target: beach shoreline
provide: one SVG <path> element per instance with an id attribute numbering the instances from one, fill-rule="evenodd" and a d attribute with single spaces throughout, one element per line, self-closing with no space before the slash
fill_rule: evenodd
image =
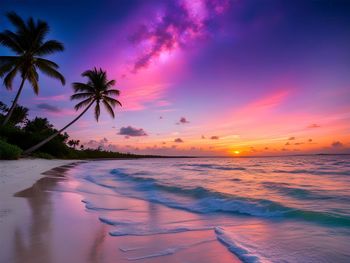
<path id="1" fill-rule="evenodd" d="M 184 260 L 188 262 L 240 262 L 225 246 L 216 241 L 214 231 L 212 230 L 145 236 L 128 236 L 114 237 L 109 234 L 113 227 L 100 221 L 98 215 L 84 206 L 82 195 L 73 191 L 60 191 L 59 185 L 72 185 L 76 184 L 69 174 L 80 161 L 72 160 L 48 160 L 27 159 L 23 160 L 0 163 L 2 183 L 1 187 L 12 185 L 5 191 L 1 191 L 5 199 L 1 199 L 1 208 L 10 210 L 2 218 L 0 225 L 1 236 L 0 241 L 0 262 L 31 262 L 35 263 L 66 262 L 128 262 L 133 259 L 142 262 L 163 262 L 164 256 L 169 263 Z M 127 251 L 126 247 L 147 247 L 141 251 L 147 256 L 139 258 L 136 251 Z M 183 242 L 185 239 L 191 246 L 177 250 L 176 245 Z M 169 218 L 176 217 L 178 212 L 174 209 L 168 209 L 173 215 L 169 214 Z M 21 181 L 22 174 L 28 174 L 25 180 Z M 176 249 L 176 255 L 173 255 L 172 246 Z M 166 253 L 158 257 L 157 253 Z M 147 204 L 151 206 L 160 206 L 155 204 Z M 171 249 L 164 249 L 165 245 Z M 11 174 L 17 174 L 11 178 Z M 120 203 L 124 202 L 120 198 Z M 220 257 L 220 261 L 216 260 Z"/>

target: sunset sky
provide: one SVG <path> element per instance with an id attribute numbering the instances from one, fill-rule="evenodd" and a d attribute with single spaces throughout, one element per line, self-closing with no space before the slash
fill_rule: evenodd
<path id="1" fill-rule="evenodd" d="M 107 70 L 109 78 L 117 81 L 116 88 L 120 89 L 123 107 L 116 109 L 116 119 L 111 119 L 108 114 L 103 114 L 98 124 L 94 121 L 93 111 L 89 112 L 67 131 L 73 139 L 78 139 L 87 147 L 97 147 L 126 152 L 177 155 L 268 155 L 314 153 L 350 153 L 350 2 L 325 0 L 284 1 L 204 0 L 121 0 L 97 1 L 87 0 L 83 3 L 70 0 L 1 0 L 0 30 L 13 29 L 4 16 L 7 11 L 15 11 L 24 18 L 31 16 L 46 20 L 51 28 L 51 37 L 64 43 L 66 50 L 49 58 L 58 63 L 67 81 L 66 86 L 40 75 L 41 91 L 37 97 L 27 85 L 19 103 L 30 109 L 30 116 L 47 117 L 58 129 L 78 115 L 68 97 L 72 94 L 71 83 L 85 80 L 79 75 L 85 70 L 96 66 Z M 2 87 L 0 100 L 9 104 L 17 89 L 10 92 Z M 1 54 L 11 54 L 6 48 L 0 48 Z"/>

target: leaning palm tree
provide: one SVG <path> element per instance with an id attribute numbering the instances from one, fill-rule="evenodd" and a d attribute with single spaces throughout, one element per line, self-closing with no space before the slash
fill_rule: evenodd
<path id="1" fill-rule="evenodd" d="M 65 84 L 65 78 L 56 70 L 60 67 L 55 63 L 49 60 L 42 58 L 53 53 L 64 50 L 64 45 L 55 40 L 44 41 L 50 30 L 48 24 L 42 20 L 35 21 L 32 17 L 25 21 L 15 13 L 12 12 L 7 14 L 7 17 L 11 23 L 15 26 L 16 30 L 14 31 L 6 30 L 0 33 L 0 45 L 7 47 L 15 53 L 15 56 L 0 56 L 0 77 L 4 77 L 3 83 L 8 90 L 12 90 L 13 81 L 16 75 L 19 74 L 21 78 L 20 86 L 14 99 L 12 105 L 7 113 L 2 125 L 6 125 L 10 118 L 16 106 L 24 85 L 25 81 L 28 81 L 37 95 L 39 91 L 39 84 L 38 86 L 39 76 L 37 70 L 39 70 L 50 77 L 60 80 L 63 85 Z"/>
<path id="2" fill-rule="evenodd" d="M 94 68 L 93 70 L 88 70 L 82 73 L 82 76 L 88 79 L 87 83 L 76 82 L 72 84 L 75 93 L 71 97 L 72 100 L 77 99 L 82 99 L 79 103 L 75 105 L 75 110 L 84 109 L 76 118 L 60 130 L 41 142 L 25 151 L 24 150 L 24 154 L 28 154 L 36 150 L 48 142 L 56 136 L 65 130 L 79 119 L 95 104 L 94 111 L 96 121 L 98 122 L 100 114 L 100 105 L 102 104 L 110 115 L 114 118 L 115 116 L 113 108 L 117 105 L 122 106 L 120 102 L 116 99 L 110 96 L 119 96 L 120 91 L 116 89 L 111 89 L 115 84 L 115 80 L 108 80 L 106 72 L 101 69 Z"/>

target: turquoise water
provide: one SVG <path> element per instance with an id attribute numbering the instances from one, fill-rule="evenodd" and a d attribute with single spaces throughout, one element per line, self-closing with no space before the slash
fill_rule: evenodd
<path id="1" fill-rule="evenodd" d="M 76 178 L 94 186 L 96 196 L 103 193 L 102 189 L 107 189 L 120 196 L 146 201 L 197 215 L 196 219 L 180 218 L 176 221 L 167 222 L 166 220 L 155 225 L 149 224 L 141 218 L 110 218 L 105 211 L 132 210 L 132 207 L 114 208 L 105 198 L 89 200 L 88 196 L 84 201 L 88 210 L 101 211 L 100 222 L 117 227 L 110 232 L 110 236 L 133 235 L 152 235 L 190 231 L 198 231 L 212 229 L 216 237 L 215 242 L 219 242 L 245 262 L 350 262 L 350 156 L 304 156 L 300 157 L 243 158 L 152 159 L 108 161 L 86 163 L 81 166 Z M 82 186 L 82 192 L 87 190 Z"/>

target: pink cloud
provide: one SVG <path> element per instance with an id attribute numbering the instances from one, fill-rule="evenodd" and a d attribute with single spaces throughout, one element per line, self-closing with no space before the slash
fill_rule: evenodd
<path id="1" fill-rule="evenodd" d="M 61 109 L 60 111 L 56 112 L 45 112 L 46 115 L 51 116 L 60 116 L 58 117 L 65 116 L 72 116 L 80 114 L 73 109 Z"/>
<path id="2" fill-rule="evenodd" d="M 148 106 L 159 107 L 170 105 L 170 103 L 164 99 L 164 94 L 169 85 L 167 84 L 155 84 L 157 85 L 136 86 L 136 85 L 122 93 L 120 98 L 123 104 L 123 110 L 130 111 L 135 111 L 142 110 L 148 107 Z"/>
<path id="3" fill-rule="evenodd" d="M 280 106 L 285 100 L 290 93 L 290 91 L 288 90 L 278 90 L 273 93 L 269 94 L 262 98 L 257 99 L 257 100 L 252 102 L 247 105 L 242 109 L 239 111 L 246 112 L 260 112 L 258 113 L 269 111 L 274 109 Z"/>
<path id="4" fill-rule="evenodd" d="M 60 94 L 62 95 L 48 96 L 43 96 L 35 97 L 34 100 L 41 101 L 63 101 L 68 100 L 68 96 L 65 94 Z"/>

